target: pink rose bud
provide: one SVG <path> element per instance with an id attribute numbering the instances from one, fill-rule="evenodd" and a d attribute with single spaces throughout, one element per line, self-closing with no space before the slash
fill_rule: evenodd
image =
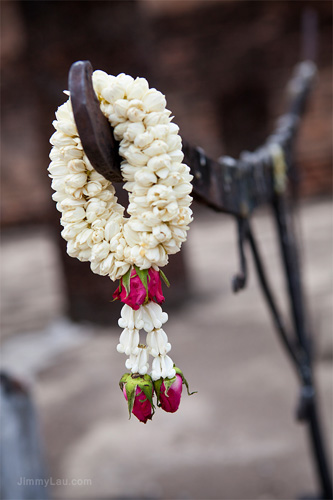
<path id="1" fill-rule="evenodd" d="M 140 305 L 144 304 L 147 298 L 147 292 L 144 285 L 141 280 L 135 269 L 134 268 L 121 278 L 119 286 L 113 295 L 114 300 L 120 300 L 131 307 L 135 310 L 139 309 Z"/>
<path id="2" fill-rule="evenodd" d="M 136 390 L 133 408 L 132 412 L 141 422 L 146 423 L 148 419 L 152 419 L 152 408 L 151 404 L 142 391 L 137 386 Z M 126 401 L 128 401 L 128 399 L 126 391 L 126 387 L 124 385 L 123 391 Z"/>
<path id="3" fill-rule="evenodd" d="M 122 390 L 126 400 L 128 402 L 129 418 L 131 418 L 132 412 L 141 422 L 146 423 L 148 419 L 152 419 L 154 412 L 154 407 L 152 399 L 154 390 L 151 377 L 147 375 L 142 376 L 128 373 L 129 374 L 124 374 L 119 383 L 121 390 Z"/>
<path id="4" fill-rule="evenodd" d="M 178 374 L 176 374 L 170 387 L 166 390 L 165 382 L 161 383 L 160 395 L 159 399 L 161 408 L 167 412 L 173 413 L 177 411 L 179 407 L 181 398 L 182 390 L 182 383 L 183 385 L 182 377 Z"/>
<path id="5" fill-rule="evenodd" d="M 131 307 L 135 310 L 138 310 L 141 305 L 153 301 L 161 305 L 165 300 L 163 295 L 160 276 L 160 271 L 157 271 L 152 268 L 144 270 L 140 270 L 136 265 L 135 267 L 131 269 L 121 278 L 119 286 L 113 295 L 113 300 L 120 300 Z M 163 273 L 163 279 L 167 281 Z"/>
<path id="6" fill-rule="evenodd" d="M 148 297 L 150 301 L 153 301 L 159 304 L 163 303 L 165 299 L 163 295 L 161 281 L 160 276 L 160 272 L 155 270 L 152 268 L 149 269 L 148 278 Z"/>
<path id="7" fill-rule="evenodd" d="M 190 393 L 188 383 L 180 369 L 175 366 L 173 367 L 176 371 L 176 376 L 170 379 L 166 378 L 166 379 L 161 378 L 154 382 L 154 386 L 156 393 L 158 401 L 158 405 L 165 411 L 173 413 L 177 411 L 179 407 L 181 398 L 182 390 L 182 384 L 185 384 L 189 396 L 195 393 L 194 392 Z"/>

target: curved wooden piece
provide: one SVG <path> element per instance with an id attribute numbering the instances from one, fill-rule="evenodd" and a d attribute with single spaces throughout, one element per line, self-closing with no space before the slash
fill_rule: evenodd
<path id="1" fill-rule="evenodd" d="M 113 136 L 112 129 L 109 122 L 100 109 L 100 105 L 92 85 L 92 75 L 93 69 L 90 61 L 77 61 L 71 67 L 69 73 L 69 88 L 74 117 L 83 148 L 94 169 L 109 180 L 118 182 L 122 181 L 120 170 L 120 159 L 118 151 L 118 145 Z"/>

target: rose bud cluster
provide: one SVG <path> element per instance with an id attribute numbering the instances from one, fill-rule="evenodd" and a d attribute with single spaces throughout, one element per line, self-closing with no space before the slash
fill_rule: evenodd
<path id="1" fill-rule="evenodd" d="M 122 391 L 128 404 L 129 416 L 133 413 L 141 422 L 145 423 L 153 417 L 155 410 L 153 399 L 155 393 L 157 400 L 157 406 L 168 412 L 173 413 L 178 410 L 180 403 L 182 391 L 182 385 L 185 384 L 189 395 L 194 394 L 189 392 L 189 388 L 188 383 L 180 369 L 174 366 L 176 374 L 172 379 L 165 379 L 161 378 L 154 382 L 149 375 L 140 376 L 127 373 L 123 375 L 119 384 Z"/>
<path id="2" fill-rule="evenodd" d="M 165 299 L 163 295 L 160 277 L 160 272 L 152 268 L 142 271 L 135 266 L 127 272 L 120 280 L 119 286 L 113 295 L 113 300 L 120 300 L 125 304 L 129 305 L 132 309 L 137 310 L 139 309 L 140 305 L 146 304 L 151 301 L 161 305 Z"/>
<path id="3" fill-rule="evenodd" d="M 188 384 L 181 370 L 175 366 L 168 354 L 171 348 L 167 335 L 162 326 L 168 321 L 168 314 L 162 311 L 161 305 L 164 301 L 161 283 L 161 277 L 169 287 L 168 281 L 163 272 L 152 267 L 142 270 L 135 265 L 121 278 L 119 286 L 113 295 L 114 300 L 121 300 L 124 304 L 118 324 L 123 329 L 117 347 L 118 352 L 126 354 L 128 358 L 125 363 L 126 368 L 131 372 L 123 375 L 120 381 L 120 387 L 128 403 L 129 415 L 134 414 L 141 422 L 145 423 L 152 418 L 155 408 L 153 398 L 156 394 L 157 406 L 168 412 L 173 413 L 179 409 L 182 391 L 182 387 L 184 383 L 190 396 Z M 141 344 L 140 339 L 140 330 L 144 330 L 146 334 L 146 344 Z M 152 366 L 149 372 L 149 355 L 153 357 Z"/>

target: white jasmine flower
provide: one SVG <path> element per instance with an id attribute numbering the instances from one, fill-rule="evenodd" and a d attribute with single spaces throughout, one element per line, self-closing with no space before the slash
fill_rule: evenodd
<path id="1" fill-rule="evenodd" d="M 159 242 L 158 241 L 151 232 L 141 232 L 140 235 L 140 244 L 142 247 L 147 249 L 145 254 L 147 258 L 147 250 L 152 249 L 153 249 L 158 246 Z"/>
<path id="2" fill-rule="evenodd" d="M 63 213 L 61 220 L 61 222 L 79 222 L 83 220 L 86 216 L 86 211 L 81 206 L 70 209 Z"/>
<path id="3" fill-rule="evenodd" d="M 84 262 L 89 261 L 91 255 L 91 251 L 89 247 L 88 249 L 80 250 L 78 255 L 77 257 L 80 261 Z"/>
<path id="4" fill-rule="evenodd" d="M 61 162 L 57 162 L 53 161 L 54 162 L 51 162 L 48 168 L 49 174 L 50 177 L 55 178 L 60 178 L 65 177 L 68 173 L 68 169 L 65 163 Z"/>
<path id="5" fill-rule="evenodd" d="M 94 244 L 99 243 L 104 241 L 104 229 L 100 227 L 97 228 L 93 230 L 91 240 L 93 245 Z"/>
<path id="6" fill-rule="evenodd" d="M 127 118 L 127 113 L 130 103 L 127 99 L 119 99 L 115 102 L 114 107 L 114 113 L 121 118 Z"/>
<path id="7" fill-rule="evenodd" d="M 154 302 L 149 302 L 147 305 L 141 306 L 139 310 L 143 309 L 141 313 L 142 315 L 142 319 L 145 325 L 142 327 L 147 333 L 152 330 L 161 328 L 163 324 L 167 322 L 168 318 L 168 314 L 162 311 L 162 307 Z"/>
<path id="8" fill-rule="evenodd" d="M 123 87 L 123 86 L 116 82 L 115 83 L 111 83 L 110 86 L 100 89 L 100 93 L 103 98 L 110 103 L 117 101 L 115 100 L 123 99 L 125 95 L 125 91 Z"/>
<path id="9" fill-rule="evenodd" d="M 114 136 L 117 141 L 121 141 L 127 131 L 128 127 L 131 122 L 130 122 L 127 120 L 115 126 L 113 132 Z"/>
<path id="10" fill-rule="evenodd" d="M 78 135 L 78 134 L 75 122 L 74 122 L 69 119 L 62 119 L 64 120 L 55 121 L 55 128 L 60 131 L 69 136 L 73 136 Z"/>
<path id="11" fill-rule="evenodd" d="M 110 276 L 113 281 L 117 280 L 115 279 L 120 279 L 129 269 L 131 266 L 127 262 L 115 261 L 115 269 L 113 273 L 110 273 Z"/>
<path id="12" fill-rule="evenodd" d="M 171 255 L 176 253 L 179 251 L 180 245 L 178 245 L 174 239 L 172 239 L 168 241 L 163 243 L 163 246 L 166 252 Z"/>
<path id="13" fill-rule="evenodd" d="M 150 157 L 153 157 L 164 154 L 166 153 L 168 149 L 168 145 L 164 141 L 157 139 L 156 138 L 149 146 L 144 149 L 144 153 Z"/>
<path id="14" fill-rule="evenodd" d="M 104 230 L 105 239 L 109 242 L 111 242 L 112 238 L 119 233 L 120 229 L 120 221 L 118 220 L 110 220 L 105 226 L 105 232 Z"/>
<path id="15" fill-rule="evenodd" d="M 182 183 L 175 186 L 174 185 L 173 192 L 174 192 L 176 197 L 178 198 L 182 198 L 191 193 L 192 189 L 192 185 L 188 183 Z"/>
<path id="16" fill-rule="evenodd" d="M 136 355 L 140 353 L 140 348 L 138 347 L 140 339 L 139 338 L 139 331 L 136 329 L 132 329 L 125 328 L 121 334 L 119 339 L 119 343 L 117 346 L 117 351 L 120 353 L 124 353 L 128 356 L 131 354 Z"/>
<path id="17" fill-rule="evenodd" d="M 148 127 L 150 126 L 154 126 L 160 124 L 168 124 L 169 122 L 169 117 L 171 113 L 170 111 L 166 110 L 162 111 L 164 112 L 151 112 L 146 115 L 143 121 L 146 126 Z"/>
<path id="18" fill-rule="evenodd" d="M 160 112 L 164 111 L 166 104 L 166 100 L 164 95 L 160 92 L 155 89 L 149 89 L 151 90 L 147 91 L 142 100 L 146 110 L 149 112 Z"/>
<path id="19" fill-rule="evenodd" d="M 100 271 L 103 276 L 109 275 L 113 270 L 114 264 L 114 256 L 112 253 L 108 253 L 110 254 L 104 259 L 100 262 Z"/>
<path id="20" fill-rule="evenodd" d="M 149 349 L 149 353 L 154 357 L 160 356 L 165 356 L 171 349 L 171 345 L 168 341 L 168 338 L 166 334 L 163 329 L 159 329 L 151 331 L 147 335 L 146 341 Z"/>
<path id="21" fill-rule="evenodd" d="M 171 159 L 169 155 L 167 154 L 163 154 L 157 156 L 150 159 L 149 160 L 147 165 L 149 169 L 153 171 L 153 172 L 158 171 L 161 169 L 166 168 L 170 169 L 171 167 Z"/>
<path id="22" fill-rule="evenodd" d="M 81 238 L 81 235 L 84 233 L 88 226 L 86 222 L 82 221 L 78 223 L 67 223 L 61 233 L 62 237 L 67 240 L 71 240 L 76 238 L 79 234 Z"/>
<path id="23" fill-rule="evenodd" d="M 151 376 L 154 382 L 155 381 L 161 378 L 173 378 L 176 374 L 175 370 L 173 367 L 173 362 L 171 358 L 167 355 L 163 356 L 159 355 L 159 356 L 155 357 L 152 364 L 152 369 Z"/>
<path id="24" fill-rule="evenodd" d="M 146 199 L 148 204 L 155 206 L 163 207 L 167 205 L 171 202 L 175 200 L 175 196 L 171 187 L 168 187 L 161 184 L 157 184 L 150 188 L 148 191 Z"/>
<path id="25" fill-rule="evenodd" d="M 116 77 L 118 82 L 124 87 L 126 91 L 131 88 L 134 82 L 134 78 L 124 73 L 121 73 Z"/>
<path id="26" fill-rule="evenodd" d="M 82 160 L 85 164 L 87 171 L 89 171 L 91 176 L 91 173 L 95 172 L 95 171 L 88 158 L 85 154 L 84 152 L 82 159 Z"/>
<path id="27" fill-rule="evenodd" d="M 142 121 L 145 117 L 144 106 L 141 100 L 131 100 L 130 102 L 129 100 L 129 105 L 128 109 L 127 114 L 128 119 L 132 122 L 142 122 Z"/>
<path id="28" fill-rule="evenodd" d="M 144 148 L 151 144 L 154 140 L 154 135 L 151 133 L 147 131 L 143 133 L 136 136 L 134 141 L 134 145 L 139 148 Z"/>
<path id="29" fill-rule="evenodd" d="M 147 249 L 145 253 L 145 257 L 152 263 L 156 264 L 157 265 L 161 265 L 165 256 L 165 249 L 160 244 L 156 247 L 151 249 Z"/>
<path id="30" fill-rule="evenodd" d="M 167 151 L 174 151 L 179 150 L 181 151 L 182 146 L 182 142 L 180 136 L 175 134 L 170 134 L 167 138 L 166 140 L 167 144 Z"/>
<path id="31" fill-rule="evenodd" d="M 68 164 L 68 168 L 69 172 L 74 173 L 81 173 L 86 171 L 86 167 L 84 161 L 79 159 L 72 159 Z"/>
<path id="32" fill-rule="evenodd" d="M 153 226 L 152 232 L 154 236 L 158 242 L 164 242 L 170 240 L 171 236 L 171 231 L 169 227 L 164 223 L 161 224 L 154 227 Z"/>
<path id="33" fill-rule="evenodd" d="M 97 93 L 101 95 L 102 90 L 109 85 L 109 75 L 106 73 L 100 70 L 96 70 L 95 72 L 94 70 L 92 77 L 94 88 L 94 89 Z"/>
<path id="34" fill-rule="evenodd" d="M 103 186 L 100 182 L 96 181 L 89 181 L 85 186 L 83 190 L 83 192 L 86 196 L 91 197 L 95 197 L 102 192 L 103 188 Z"/>
<path id="35" fill-rule="evenodd" d="M 121 310 L 121 317 L 118 321 L 118 325 L 122 328 L 127 328 L 131 330 L 135 329 L 135 315 L 134 317 L 135 312 L 131 307 L 126 304 L 125 303 Z"/>
<path id="36" fill-rule="evenodd" d="M 76 242 L 78 247 L 82 249 L 92 247 L 93 243 L 92 236 L 93 238 L 93 229 L 89 228 L 86 225 L 86 228 L 80 232 L 81 233 L 76 236 Z"/>
<path id="37" fill-rule="evenodd" d="M 74 147 L 75 143 L 73 137 L 71 136 L 66 135 L 60 131 L 57 131 L 52 135 L 50 139 L 50 143 L 54 146 L 60 148 L 70 147 Z"/>
<path id="38" fill-rule="evenodd" d="M 136 99 L 142 99 L 143 96 L 148 92 L 149 88 L 148 81 L 144 78 L 136 78 L 132 85 L 128 88 L 127 93 L 127 97 L 129 100 Z"/>
<path id="39" fill-rule="evenodd" d="M 138 373 L 141 375 L 145 375 L 147 372 L 149 368 L 148 359 L 148 352 L 146 346 L 139 348 L 139 352 L 137 355 L 131 354 L 128 360 L 127 359 L 125 365 L 127 369 L 130 369 L 132 373 Z"/>
<path id="40" fill-rule="evenodd" d="M 71 197 L 67 197 L 64 199 L 59 203 L 57 209 L 58 207 L 59 211 L 64 211 L 70 209 L 72 209 L 79 206 L 84 207 L 85 203 L 84 200 L 77 200 Z"/>
<path id="41" fill-rule="evenodd" d="M 133 145 L 131 145 L 128 149 L 124 149 L 123 150 L 121 146 L 119 152 L 123 155 L 130 164 L 137 166 L 141 166 L 146 165 L 149 158 L 146 154 L 142 152 L 140 148 L 138 148 Z"/>
<path id="42" fill-rule="evenodd" d="M 157 178 L 155 174 L 151 171 L 148 169 L 141 169 L 136 172 L 134 176 L 134 180 L 136 184 L 140 184 L 135 188 L 137 189 L 133 188 L 133 192 L 140 195 L 143 194 L 139 189 L 139 185 L 146 187 L 151 186 L 157 182 Z"/>
<path id="43" fill-rule="evenodd" d="M 92 248 L 92 251 L 91 262 L 98 262 L 105 259 L 109 254 L 110 250 L 110 248 L 109 244 L 105 241 L 102 241 L 104 242 L 94 244 Z"/>
<path id="44" fill-rule="evenodd" d="M 86 215 L 88 222 L 92 223 L 93 222 L 97 219 L 102 217 L 105 213 L 107 209 L 107 202 L 104 201 L 96 197 L 94 197 L 89 200 L 87 204 L 86 211 Z"/>
<path id="45" fill-rule="evenodd" d="M 82 173 L 78 173 L 67 175 L 65 178 L 65 185 L 77 189 L 77 188 L 81 188 L 86 185 L 87 179 L 87 174 L 84 172 L 80 172 Z"/>
<path id="46" fill-rule="evenodd" d="M 67 194 L 66 193 L 59 190 L 52 194 L 52 199 L 57 202 L 57 210 L 58 208 L 58 203 L 62 201 L 63 199 L 67 198 Z"/>
<path id="47" fill-rule="evenodd" d="M 140 135 L 144 134 L 145 130 L 146 130 L 144 125 L 140 122 L 136 122 L 134 123 L 130 122 L 124 135 L 123 139 L 129 141 L 129 143 L 130 143 L 134 142 L 137 136 Z"/>
<path id="48" fill-rule="evenodd" d="M 73 120 L 72 108 L 71 107 L 70 102 L 69 100 L 64 103 L 65 104 L 60 105 L 55 114 L 56 114 L 57 121 L 58 120 L 66 120 L 68 119 Z"/>
<path id="49" fill-rule="evenodd" d="M 169 151 L 169 153 L 170 157 L 173 162 L 182 162 L 184 158 L 184 155 L 182 151 L 180 150 L 175 150 L 173 151 Z"/>
<path id="50" fill-rule="evenodd" d="M 165 124 L 158 124 L 152 127 L 148 127 L 149 132 L 153 135 L 155 139 L 157 139 L 165 141 L 165 140 L 168 136 L 170 132 L 169 125 Z"/>

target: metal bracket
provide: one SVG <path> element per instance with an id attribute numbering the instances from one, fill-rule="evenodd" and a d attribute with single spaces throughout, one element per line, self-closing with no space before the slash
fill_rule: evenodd
<path id="1" fill-rule="evenodd" d="M 244 248 L 244 244 L 247 238 L 248 223 L 247 219 L 241 218 L 237 218 L 238 240 L 238 247 L 240 262 L 240 271 L 233 277 L 232 282 L 232 289 L 235 294 L 246 286 L 247 278 L 247 265 L 245 253 Z"/>

